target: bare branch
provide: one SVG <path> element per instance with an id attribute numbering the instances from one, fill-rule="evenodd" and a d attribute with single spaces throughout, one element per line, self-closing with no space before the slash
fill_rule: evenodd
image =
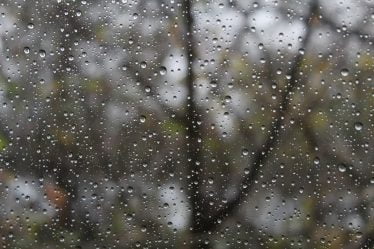
<path id="1" fill-rule="evenodd" d="M 270 131 L 263 144 L 254 154 L 254 157 L 250 166 L 250 173 L 243 178 L 236 195 L 233 199 L 229 200 L 225 207 L 212 216 L 206 217 L 202 223 L 197 227 L 200 232 L 205 232 L 216 228 L 222 220 L 226 218 L 236 211 L 255 185 L 255 182 L 262 167 L 266 162 L 269 155 L 278 141 L 284 121 L 285 117 L 290 110 L 292 95 L 299 82 L 299 77 L 300 69 L 304 56 L 301 52 L 296 57 L 289 73 L 290 78 L 286 88 L 283 93 L 281 99 L 274 121 L 269 129 Z M 308 46 L 312 33 L 311 22 L 313 17 L 316 16 L 318 9 L 318 1 L 312 1 L 308 15 L 304 18 L 304 24 L 306 28 L 306 32 L 301 46 L 304 48 Z"/>
<path id="2" fill-rule="evenodd" d="M 337 32 L 338 28 L 340 31 L 339 26 L 330 19 L 324 15 L 323 18 L 320 19 L 321 23 L 326 25 L 333 29 L 336 33 L 340 34 L 345 37 L 354 36 L 358 38 L 359 40 L 364 41 L 368 41 L 372 46 L 374 43 L 374 39 L 373 35 L 369 34 L 362 33 L 360 30 L 354 29 L 350 29 L 343 31 Z"/>
<path id="3" fill-rule="evenodd" d="M 332 158 L 337 161 L 341 164 L 347 165 L 351 165 L 351 160 L 345 156 L 351 154 L 347 152 L 333 152 L 333 150 L 330 146 L 330 144 L 325 142 L 321 141 L 314 131 L 312 127 L 305 122 L 307 118 L 306 116 L 303 123 L 301 120 L 304 135 L 309 143 L 310 147 L 315 148 L 324 148 L 318 151 L 318 154 L 326 159 Z M 364 179 L 364 176 L 359 175 L 361 174 L 354 169 L 356 168 L 347 167 L 345 174 L 349 175 L 356 184 L 368 185 L 371 179 Z"/>
<path id="4" fill-rule="evenodd" d="M 369 229 L 362 237 L 358 242 L 353 242 L 344 247 L 344 249 L 372 249 L 374 245 L 374 231 L 372 228 L 371 230 Z"/>
<path id="5" fill-rule="evenodd" d="M 199 225 L 203 208 L 202 203 L 202 196 L 200 192 L 201 182 L 201 168 L 199 165 L 201 162 L 201 156 L 202 146 L 199 140 L 201 133 L 199 123 L 199 111 L 196 102 L 196 95 L 194 83 L 195 78 L 195 73 L 193 67 L 194 60 L 197 53 L 195 46 L 193 33 L 194 19 L 192 11 L 192 0 L 184 0 L 182 6 L 184 18 L 185 34 L 183 38 L 184 40 L 184 46 L 187 62 L 187 75 L 186 79 L 187 89 L 187 114 L 183 123 L 186 124 L 187 132 L 186 131 L 187 143 L 187 154 L 189 179 L 188 182 L 189 197 L 193 214 L 192 221 L 192 229 L 195 231 Z"/>

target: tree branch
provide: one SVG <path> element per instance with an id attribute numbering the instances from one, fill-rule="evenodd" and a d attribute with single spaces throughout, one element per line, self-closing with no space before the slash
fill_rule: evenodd
<path id="1" fill-rule="evenodd" d="M 197 104 L 195 86 L 194 87 L 195 73 L 193 67 L 194 59 L 197 53 L 195 45 L 193 33 L 194 19 L 192 12 L 192 0 L 184 0 L 182 4 L 184 25 L 185 27 L 185 34 L 183 38 L 184 42 L 184 46 L 187 62 L 187 75 L 186 79 L 187 89 L 187 114 L 183 123 L 186 124 L 187 151 L 188 171 L 188 189 L 192 212 L 192 231 L 198 230 L 200 226 L 201 215 L 203 207 L 202 206 L 202 197 L 200 191 L 201 185 L 201 166 L 199 166 L 201 162 L 201 156 L 202 146 L 199 140 L 201 133 L 199 123 L 199 112 Z"/>
<path id="2" fill-rule="evenodd" d="M 300 53 L 298 53 L 291 67 L 289 74 L 290 78 L 286 88 L 281 97 L 281 100 L 278 108 L 276 112 L 275 120 L 269 129 L 270 131 L 263 144 L 260 148 L 255 151 L 253 159 L 250 166 L 250 173 L 244 177 L 240 184 L 239 189 L 236 195 L 233 199 L 229 200 L 225 207 L 217 212 L 215 215 L 204 218 L 204 222 L 199 228 L 200 232 L 205 232 L 216 228 L 222 220 L 233 214 L 239 207 L 253 188 L 255 186 L 255 182 L 262 167 L 266 162 L 269 155 L 278 141 L 285 117 L 289 111 L 291 106 L 292 95 L 299 82 L 299 75 L 304 55 Z M 311 37 L 312 32 L 311 25 L 312 18 L 317 15 L 318 7 L 318 1 L 312 1 L 309 12 L 304 19 L 304 24 L 306 28 L 306 32 L 301 47 L 307 47 Z"/>
<path id="3" fill-rule="evenodd" d="M 359 30 L 355 29 L 351 29 L 339 32 L 337 30 L 339 27 L 336 23 L 324 15 L 322 19 L 321 17 L 321 23 L 326 25 L 333 29 L 336 33 L 340 34 L 345 37 L 354 36 L 358 37 L 359 40 L 364 41 L 368 41 L 372 46 L 374 43 L 374 38 L 371 34 L 367 34 L 363 33 Z"/>
<path id="4" fill-rule="evenodd" d="M 374 245 L 374 231 L 372 228 L 371 230 L 369 229 L 358 242 L 351 243 L 343 248 L 344 249 L 372 249 Z"/>

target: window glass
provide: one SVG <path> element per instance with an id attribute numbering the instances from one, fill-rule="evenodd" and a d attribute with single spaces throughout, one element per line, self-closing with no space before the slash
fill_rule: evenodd
<path id="1" fill-rule="evenodd" d="M 349 249 L 374 248 L 374 121 L 374 56 L 374 4 L 372 0 L 293 0 L 283 1 L 257 0 L 0 0 L 0 248 L 20 249 L 37 248 L 64 248 L 225 249 L 264 248 Z"/>

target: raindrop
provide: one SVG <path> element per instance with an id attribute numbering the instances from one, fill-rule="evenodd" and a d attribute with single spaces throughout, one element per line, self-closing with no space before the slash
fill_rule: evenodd
<path id="1" fill-rule="evenodd" d="M 345 77 L 347 77 L 349 74 L 349 70 L 347 69 L 342 69 L 341 71 L 341 75 Z"/>
<path id="2" fill-rule="evenodd" d="M 162 66 L 161 66 L 159 71 L 160 73 L 160 75 L 166 75 L 167 71 L 166 67 Z"/>
<path id="3" fill-rule="evenodd" d="M 231 96 L 227 95 L 226 97 L 225 95 L 225 101 L 226 103 L 230 103 L 232 99 Z"/>
<path id="4" fill-rule="evenodd" d="M 342 164 L 339 164 L 338 168 L 339 172 L 343 172 L 342 173 L 346 172 L 347 168 L 346 169 L 346 165 Z"/>
<path id="5" fill-rule="evenodd" d="M 146 120 L 146 116 L 142 115 L 140 117 L 140 121 L 141 123 L 145 123 Z"/>
<path id="6" fill-rule="evenodd" d="M 216 88 L 217 86 L 217 82 L 216 81 L 212 81 L 211 80 L 210 85 L 212 88 Z"/>
<path id="7" fill-rule="evenodd" d="M 144 61 L 140 63 L 141 68 L 145 69 L 147 67 L 147 63 Z"/>
<path id="8" fill-rule="evenodd" d="M 354 126 L 356 131 L 361 131 L 363 128 L 363 124 L 360 122 L 355 122 Z"/>
<path id="9" fill-rule="evenodd" d="M 132 193 L 133 191 L 133 187 L 131 186 L 130 185 L 127 189 L 128 194 L 129 193 Z"/>
<path id="10" fill-rule="evenodd" d="M 30 48 L 28 47 L 24 47 L 24 50 L 23 50 L 25 54 L 29 54 L 30 52 Z"/>
<path id="11" fill-rule="evenodd" d="M 40 50 L 39 52 L 39 56 L 42 58 L 44 58 L 46 55 L 46 51 L 44 50 Z"/>

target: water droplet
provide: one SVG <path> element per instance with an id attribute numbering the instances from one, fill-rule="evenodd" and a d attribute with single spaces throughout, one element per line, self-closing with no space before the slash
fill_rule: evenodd
<path id="1" fill-rule="evenodd" d="M 146 121 L 146 116 L 142 115 L 140 117 L 140 122 L 143 123 Z"/>
<path id="2" fill-rule="evenodd" d="M 30 48 L 28 47 L 24 47 L 24 50 L 23 50 L 25 54 L 29 54 L 30 52 Z"/>
<path id="3" fill-rule="evenodd" d="M 131 186 L 130 185 L 127 189 L 128 194 L 129 193 L 132 193 L 133 191 L 133 187 Z"/>
<path id="4" fill-rule="evenodd" d="M 363 128 L 363 124 L 360 122 L 355 122 L 354 126 L 356 131 L 361 131 Z"/>
<path id="5" fill-rule="evenodd" d="M 160 75 L 166 75 L 167 71 L 166 67 L 162 66 L 161 66 L 159 71 Z"/>
<path id="6" fill-rule="evenodd" d="M 216 81 L 212 81 L 211 80 L 210 85 L 212 88 L 216 88 L 217 86 L 217 82 Z"/>
<path id="7" fill-rule="evenodd" d="M 141 68 L 145 69 L 147 67 L 147 63 L 144 61 L 140 63 Z"/>
<path id="8" fill-rule="evenodd" d="M 346 172 L 347 168 L 346 169 L 346 165 L 342 164 L 339 164 L 338 168 L 339 172 L 343 172 L 342 173 Z"/>
<path id="9" fill-rule="evenodd" d="M 363 234 L 362 232 L 357 232 L 356 234 L 356 238 L 362 238 Z"/>
<path id="10" fill-rule="evenodd" d="M 342 69 L 341 71 L 341 75 L 345 77 L 347 77 L 349 74 L 349 70 L 347 69 Z"/>
<path id="11" fill-rule="evenodd" d="M 44 58 L 46 55 L 46 51 L 44 50 L 40 50 L 39 52 L 39 56 L 42 58 Z"/>

